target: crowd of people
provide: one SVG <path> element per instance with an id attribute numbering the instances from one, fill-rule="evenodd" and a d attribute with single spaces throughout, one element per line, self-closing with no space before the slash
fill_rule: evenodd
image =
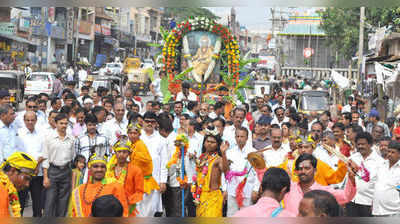
<path id="1" fill-rule="evenodd" d="M 213 103 L 199 102 L 199 96 L 190 91 L 190 84 L 184 82 L 176 100 L 163 104 L 160 100 L 159 82 L 155 81 L 151 88 L 156 100 L 145 101 L 133 89 L 125 88 L 122 95 L 118 90 L 101 87 L 93 91 L 92 80 L 83 77 L 77 89 L 72 78 L 66 82 L 58 81 L 52 95 L 42 93 L 28 98 L 25 102 L 25 110 L 17 112 L 9 105 L 9 93 L 0 90 L 0 158 L 2 162 L 0 174 L 0 216 L 22 217 L 28 201 L 32 201 L 33 217 L 64 217 L 114 216 L 133 217 L 181 217 L 183 213 L 187 217 L 269 217 L 400 216 L 400 128 L 395 120 L 388 123 L 381 121 L 379 112 L 373 108 L 367 112 L 362 98 L 355 90 L 346 105 L 333 111 L 302 113 L 298 111 L 296 98 L 283 88 L 276 86 L 271 93 L 256 97 L 256 109 L 252 110 L 249 104 L 233 105 L 222 98 Z M 183 164 L 180 155 L 184 147 L 185 152 Z"/>

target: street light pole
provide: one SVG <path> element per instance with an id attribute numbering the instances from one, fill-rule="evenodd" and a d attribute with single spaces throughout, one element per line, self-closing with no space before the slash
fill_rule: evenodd
<path id="1" fill-rule="evenodd" d="M 360 10 L 360 25 L 359 36 L 359 40 L 358 59 L 358 64 L 357 68 L 358 68 L 357 82 L 357 86 L 359 86 L 361 79 L 361 65 L 363 58 L 364 32 L 365 13 L 365 7 L 361 7 Z"/>

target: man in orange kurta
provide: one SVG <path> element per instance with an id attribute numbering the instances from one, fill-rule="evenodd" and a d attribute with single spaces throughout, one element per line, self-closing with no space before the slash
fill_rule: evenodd
<path id="1" fill-rule="evenodd" d="M 139 167 L 142 171 L 144 178 L 144 189 L 143 199 L 139 202 L 137 207 L 138 211 L 138 216 L 143 216 L 156 211 L 152 211 L 153 205 L 153 197 L 158 196 L 154 194 L 154 191 L 159 191 L 160 187 L 152 175 L 153 169 L 153 164 L 151 155 L 143 141 L 140 139 L 141 131 L 141 126 L 137 123 L 133 124 L 129 124 L 127 129 L 129 141 L 132 143 L 130 147 L 132 151 L 130 155 L 130 164 Z"/>
<path id="2" fill-rule="evenodd" d="M 137 213 L 136 206 L 137 203 L 142 200 L 143 196 L 144 186 L 144 178 L 142 170 L 133 163 L 128 161 L 128 157 L 129 157 L 132 151 L 131 146 L 131 142 L 129 141 L 127 136 L 123 136 L 114 144 L 113 149 L 115 153 L 111 160 L 109 161 L 107 169 L 106 177 L 116 179 L 116 181 L 124 186 L 129 207 L 129 216 L 132 217 L 136 216 Z"/>
<path id="3" fill-rule="evenodd" d="M 106 158 L 94 154 L 89 161 L 88 166 L 92 175 L 88 183 L 81 185 L 73 190 L 71 198 L 72 208 L 70 216 L 75 217 L 90 217 L 92 204 L 96 199 L 102 196 L 111 194 L 115 196 L 121 203 L 124 211 L 122 216 L 127 217 L 128 215 L 128 204 L 126 194 L 122 185 L 114 180 L 116 179 L 109 179 L 105 178 L 106 170 Z"/>
<path id="4" fill-rule="evenodd" d="M 339 160 L 338 164 L 338 168 L 336 170 L 332 169 L 329 165 L 322 161 L 317 158 L 317 164 L 315 176 L 315 181 L 319 184 L 325 186 L 333 184 L 337 184 L 343 181 L 347 173 L 347 165 L 343 161 Z M 298 183 L 298 177 L 295 170 L 295 165 L 297 158 L 293 160 L 286 159 L 281 165 L 277 167 L 284 169 L 291 176 L 291 180 Z M 301 143 L 298 150 L 299 156 L 306 153 L 311 154 L 314 150 L 315 144 L 312 140 L 308 139 Z M 260 179 L 261 172 L 257 171 L 259 177 Z"/>

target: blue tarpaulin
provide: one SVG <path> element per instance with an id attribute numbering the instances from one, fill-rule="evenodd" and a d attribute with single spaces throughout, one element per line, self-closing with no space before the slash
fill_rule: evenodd
<path id="1" fill-rule="evenodd" d="M 95 66 L 97 67 L 101 67 L 106 61 L 106 57 L 107 59 L 106 55 L 100 54 L 99 53 L 96 57 L 96 59 Z"/>

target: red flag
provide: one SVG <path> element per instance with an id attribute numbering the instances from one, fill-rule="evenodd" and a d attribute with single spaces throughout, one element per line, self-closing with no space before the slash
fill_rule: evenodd
<path id="1" fill-rule="evenodd" d="M 243 179 L 237 187 L 236 190 L 236 200 L 239 208 L 241 208 L 243 205 L 244 198 L 243 193 L 244 187 L 246 183 L 247 179 L 247 177 Z"/>

